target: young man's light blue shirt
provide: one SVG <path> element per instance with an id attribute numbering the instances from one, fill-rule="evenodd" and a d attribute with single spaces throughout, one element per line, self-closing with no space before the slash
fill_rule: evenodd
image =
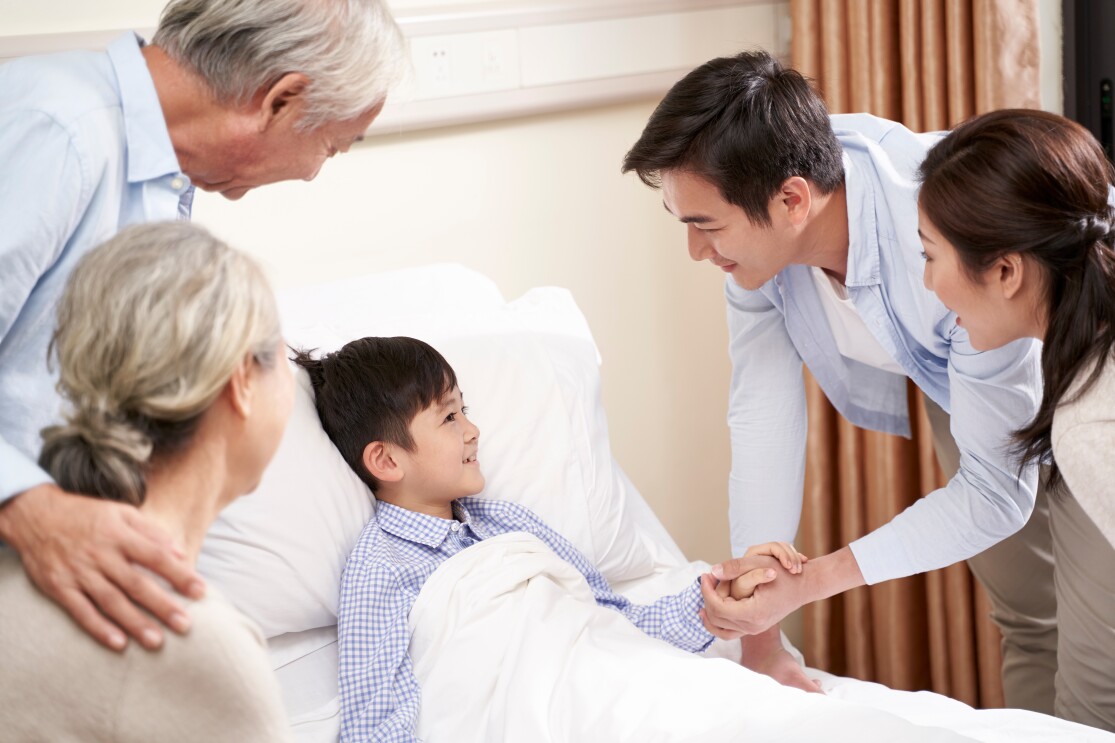
<path id="1" fill-rule="evenodd" d="M 1010 453 L 1011 433 L 1033 419 L 1041 399 L 1040 342 L 1025 340 L 983 354 L 971 348 L 966 331 L 923 283 L 924 261 L 918 230 L 916 169 L 941 134 L 914 134 L 899 124 L 867 115 L 833 115 L 832 123 L 843 149 L 850 243 L 846 282 L 848 295 L 872 335 L 904 370 L 904 377 L 844 358 L 837 348 L 808 266 L 791 265 L 758 290 L 744 291 L 729 278 L 726 289 L 733 372 L 729 411 L 732 451 L 730 510 L 733 551 L 740 555 L 750 544 L 794 539 L 801 511 L 807 422 L 802 367 L 805 363 L 835 408 L 853 424 L 869 429 L 910 436 L 907 376 L 951 416 L 951 430 L 961 452 L 960 471 L 945 487 L 932 492 L 888 523 L 850 545 L 868 584 L 939 568 L 973 556 L 1023 527 L 1033 508 L 1036 494 L 1037 467 L 1021 469 Z"/>
<path id="2" fill-rule="evenodd" d="M 0 501 L 51 479 L 35 465 L 41 444 L 40 429 L 61 419 L 54 373 L 47 367 L 47 349 L 55 324 L 55 310 L 70 272 L 85 253 L 129 224 L 188 217 L 194 189 L 181 171 L 152 80 L 134 33 L 115 39 L 105 52 L 79 52 L 24 58 L 0 66 L 0 242 Z"/>

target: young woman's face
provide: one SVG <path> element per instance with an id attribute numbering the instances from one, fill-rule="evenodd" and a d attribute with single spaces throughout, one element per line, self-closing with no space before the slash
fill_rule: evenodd
<path id="1" fill-rule="evenodd" d="M 999 266 L 992 266 L 983 276 L 973 277 L 966 271 L 954 246 L 943 236 L 923 212 L 919 212 L 919 233 L 922 239 L 925 264 L 923 279 L 925 287 L 934 292 L 945 306 L 957 314 L 956 323 L 967 330 L 972 347 L 980 351 L 994 349 L 1028 335 L 1019 312 L 1030 308 L 1021 308 L 1017 302 L 1004 301 L 1002 287 L 998 279 Z"/>

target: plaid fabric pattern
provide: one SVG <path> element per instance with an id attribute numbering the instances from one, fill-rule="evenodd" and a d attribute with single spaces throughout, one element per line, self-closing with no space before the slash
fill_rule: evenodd
<path id="1" fill-rule="evenodd" d="M 520 531 L 536 536 L 584 575 L 599 605 L 621 612 L 643 632 L 691 652 L 703 651 L 714 638 L 703 626 L 697 614 L 703 604 L 697 580 L 680 593 L 662 598 L 650 605 L 636 605 L 611 590 L 605 578 L 583 554 L 529 510 L 515 503 L 465 497 L 453 503 L 455 521 L 438 518 L 379 502 L 376 517 L 365 528 L 348 561 L 342 579 L 338 617 L 339 645 L 339 680 L 342 714 L 342 742 L 417 742 L 415 732 L 421 694 L 408 654 L 408 614 L 426 579 L 446 559 L 477 542 L 504 533 Z"/>

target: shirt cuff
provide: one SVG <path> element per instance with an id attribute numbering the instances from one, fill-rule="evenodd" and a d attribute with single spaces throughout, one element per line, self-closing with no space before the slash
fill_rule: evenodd
<path id="1" fill-rule="evenodd" d="M 680 604 L 683 615 L 689 619 L 686 625 L 684 636 L 679 637 L 678 647 L 695 653 L 705 651 L 715 638 L 704 626 L 699 617 L 699 612 L 704 606 L 704 602 L 700 587 L 700 579 L 696 578 L 680 595 Z"/>
<path id="2" fill-rule="evenodd" d="M 920 572 L 909 559 L 902 536 L 893 522 L 850 543 L 849 547 L 867 585 L 873 585 L 893 579 L 907 576 Z"/>

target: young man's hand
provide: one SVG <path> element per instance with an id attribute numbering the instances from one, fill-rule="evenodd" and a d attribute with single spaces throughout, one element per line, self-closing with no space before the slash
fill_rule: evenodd
<path id="1" fill-rule="evenodd" d="M 180 634 L 189 630 L 189 618 L 180 604 L 142 570 L 141 566 L 166 579 L 177 591 L 193 599 L 204 595 L 204 584 L 189 561 L 160 527 L 129 505 L 67 493 L 53 484 L 42 484 L 17 495 L 0 507 L 0 539 L 18 551 L 30 579 L 48 596 L 60 604 L 86 632 L 111 650 L 122 650 L 127 644 L 126 632 L 150 650 L 161 646 L 163 638 L 161 627 L 139 608 L 143 608 Z"/>
<path id="2" fill-rule="evenodd" d="M 813 693 L 823 693 L 820 682 L 807 676 L 803 668 L 797 661 L 782 645 L 780 628 L 776 626 L 766 632 L 741 638 L 741 665 L 759 673 L 770 676 L 783 685 L 801 689 Z"/>

